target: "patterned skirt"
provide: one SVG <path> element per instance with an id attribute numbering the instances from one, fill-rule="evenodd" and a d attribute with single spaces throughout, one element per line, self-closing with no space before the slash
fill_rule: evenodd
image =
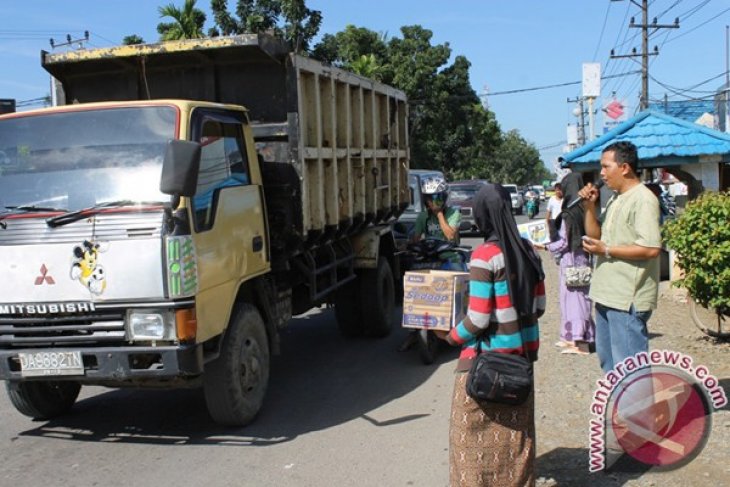
<path id="1" fill-rule="evenodd" d="M 466 394 L 465 385 L 468 373 L 456 372 L 451 412 L 449 453 L 450 457 L 450 487 L 465 486 L 471 487 L 482 486 L 535 486 L 535 450 L 534 391 L 524 405 L 513 406 L 490 403 L 479 404 Z"/>

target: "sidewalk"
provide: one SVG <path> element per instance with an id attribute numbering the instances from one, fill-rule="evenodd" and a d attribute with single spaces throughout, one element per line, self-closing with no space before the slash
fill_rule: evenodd
<path id="1" fill-rule="evenodd" d="M 539 486 L 645 486 L 682 487 L 690 485 L 717 486 L 729 486 L 730 472 L 730 446 L 727 440 L 730 435 L 730 410 L 727 406 L 713 415 L 713 426 L 707 444 L 698 457 L 681 469 L 665 472 L 647 469 L 631 472 L 610 471 L 590 474 L 588 468 L 589 457 L 588 452 L 589 422 L 592 417 L 590 408 L 596 387 L 596 381 L 603 376 L 596 355 L 564 355 L 553 345 L 559 338 L 558 270 L 553 261 L 544 258 L 548 304 L 545 316 L 541 320 L 541 346 L 539 360 L 536 365 L 536 412 Z M 691 322 L 688 305 L 682 301 L 680 291 L 663 286 L 658 306 L 649 322 L 650 350 L 672 350 L 691 356 L 695 366 L 705 365 L 730 395 L 730 343 L 719 343 L 701 333 Z"/>

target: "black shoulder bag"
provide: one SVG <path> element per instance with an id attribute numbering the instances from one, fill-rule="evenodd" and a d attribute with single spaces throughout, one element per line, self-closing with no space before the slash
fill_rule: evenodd
<path id="1" fill-rule="evenodd" d="M 524 403 L 532 390 L 533 380 L 533 369 L 532 364 L 527 355 L 527 350 L 523 342 L 525 356 L 487 351 L 481 353 L 481 341 L 479 341 L 478 354 L 473 363 L 467 377 L 466 388 L 467 394 L 476 401 L 483 402 L 493 402 L 511 405 L 519 405 Z M 522 333 L 522 324 L 520 323 L 520 333 Z"/>

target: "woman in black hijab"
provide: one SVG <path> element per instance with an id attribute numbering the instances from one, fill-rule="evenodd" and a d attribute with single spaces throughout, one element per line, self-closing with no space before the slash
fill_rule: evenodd
<path id="1" fill-rule="evenodd" d="M 587 355 L 595 342 L 595 325 L 592 315 L 592 303 L 588 296 L 589 287 L 567 287 L 565 275 L 567 269 L 577 266 L 591 266 L 589 257 L 582 247 L 582 238 L 585 234 L 584 223 L 584 211 L 581 204 L 568 208 L 568 203 L 577 199 L 579 190 L 583 187 L 583 177 L 577 173 L 569 173 L 561 182 L 564 193 L 563 208 L 556 221 L 556 225 L 559 229 L 559 238 L 543 247 L 552 253 L 560 264 L 560 298 L 561 316 L 560 339 L 555 345 L 564 349 L 562 353 Z M 537 244 L 535 248 L 543 248 Z"/>
<path id="2" fill-rule="evenodd" d="M 473 211 L 476 223 L 484 237 L 484 242 L 472 252 L 470 263 L 469 309 L 466 317 L 444 337 L 449 343 L 462 347 L 457 369 L 453 394 L 450 433 L 450 485 L 512 485 L 517 486 L 534 485 L 535 438 L 534 413 L 534 394 L 523 405 L 515 406 L 493 403 L 477 403 L 466 394 L 465 386 L 467 373 L 475 357 L 483 350 L 524 355 L 536 361 L 539 342 L 538 317 L 544 312 L 545 300 L 542 266 L 530 243 L 521 238 L 511 212 L 510 194 L 499 184 L 486 184 L 475 196 Z"/>

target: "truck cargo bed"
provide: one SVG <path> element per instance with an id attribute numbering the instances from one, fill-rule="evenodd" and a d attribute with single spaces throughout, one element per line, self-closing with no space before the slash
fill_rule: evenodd
<path id="1" fill-rule="evenodd" d="M 56 94 L 57 104 L 172 98 L 179 98 L 241 105 L 248 108 L 262 165 L 272 244 L 276 251 L 291 254 L 360 230 L 367 225 L 394 220 L 409 203 L 407 173 L 409 162 L 406 97 L 402 92 L 377 82 L 287 51 L 285 44 L 270 35 L 240 35 L 225 37 L 76 51 L 56 54 L 43 53 L 43 67 L 58 80 Z"/>

